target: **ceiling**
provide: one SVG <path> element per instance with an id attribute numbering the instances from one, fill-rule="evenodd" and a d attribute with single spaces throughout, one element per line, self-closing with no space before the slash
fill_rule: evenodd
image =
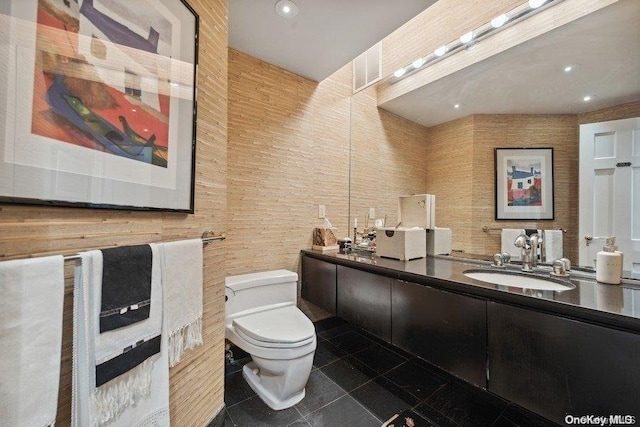
<path id="1" fill-rule="evenodd" d="M 304 77 L 316 81 L 322 81 L 435 2 L 437 0 L 404 0 L 400 1 L 376 0 L 292 0 L 299 8 L 299 14 L 292 18 L 283 18 L 275 12 L 275 0 L 229 0 L 229 43 L 230 47 Z"/>
<path id="2" fill-rule="evenodd" d="M 617 3 L 478 63 L 385 103 L 380 107 L 426 126 L 431 126 L 473 114 L 578 114 L 640 99 L 640 0 L 622 0 Z M 562 70 L 569 64 L 579 65 L 573 72 L 566 73 Z M 584 102 L 583 96 L 594 95 L 592 101 Z M 455 104 L 461 105 L 457 110 Z"/>

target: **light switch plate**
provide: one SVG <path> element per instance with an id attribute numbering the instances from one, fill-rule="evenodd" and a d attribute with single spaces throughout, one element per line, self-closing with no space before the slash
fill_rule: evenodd
<path id="1" fill-rule="evenodd" d="M 374 207 L 370 207 L 369 210 L 369 218 L 371 219 L 375 219 L 375 209 Z"/>
<path id="2" fill-rule="evenodd" d="M 326 210 L 325 205 L 318 205 L 318 218 L 325 218 L 326 214 Z"/>

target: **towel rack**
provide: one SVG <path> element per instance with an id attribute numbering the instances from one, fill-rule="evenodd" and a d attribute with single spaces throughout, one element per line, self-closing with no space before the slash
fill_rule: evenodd
<path id="1" fill-rule="evenodd" d="M 214 241 L 222 241 L 226 239 L 226 235 L 222 234 L 216 235 L 213 230 L 207 230 L 202 234 L 201 238 L 203 242 L 203 246 L 207 246 L 210 243 Z M 64 261 L 67 262 L 75 261 L 80 259 L 80 254 L 74 254 L 65 256 L 64 257 Z"/>
<path id="2" fill-rule="evenodd" d="M 490 232 L 491 231 L 501 231 L 504 229 L 500 227 L 489 227 L 485 225 L 486 226 L 482 226 L 482 231 L 486 233 Z M 566 234 L 568 230 L 564 229 L 557 229 L 559 230 Z M 529 227 L 520 227 L 523 229 L 527 229 Z M 510 227 L 513 228 L 515 227 Z"/>

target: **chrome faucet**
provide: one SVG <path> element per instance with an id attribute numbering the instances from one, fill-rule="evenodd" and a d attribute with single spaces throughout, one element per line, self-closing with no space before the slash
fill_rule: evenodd
<path id="1" fill-rule="evenodd" d="M 538 261 L 537 249 L 539 242 L 539 237 L 537 233 L 533 233 L 530 237 L 525 234 L 521 234 L 515 239 L 514 244 L 517 247 L 521 249 L 521 256 L 522 266 L 521 270 L 524 272 L 533 272 L 533 267 L 537 267 Z"/>
<path id="2" fill-rule="evenodd" d="M 532 267 L 536 267 L 538 264 L 538 249 L 541 238 L 540 237 L 537 233 L 533 233 L 530 237 L 531 245 L 532 258 L 531 265 Z"/>

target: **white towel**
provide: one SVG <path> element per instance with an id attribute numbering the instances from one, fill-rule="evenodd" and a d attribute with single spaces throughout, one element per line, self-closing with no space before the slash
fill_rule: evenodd
<path id="1" fill-rule="evenodd" d="M 169 364 L 171 368 L 180 361 L 184 352 L 202 343 L 203 278 L 203 243 L 201 239 L 194 239 L 151 245 L 158 248 L 161 255 L 163 284 L 166 296 L 165 300 L 167 317 L 169 350 Z"/>
<path id="2" fill-rule="evenodd" d="M 165 321 L 159 255 L 156 249 L 152 248 L 153 260 L 151 287 L 151 305 L 149 318 L 139 322 L 103 333 L 99 332 L 100 299 L 102 286 L 102 252 L 94 251 L 81 253 L 81 262 L 76 268 L 74 298 L 74 321 L 72 426 L 100 426 L 108 423 L 114 426 L 131 426 L 146 425 L 169 426 L 168 371 L 168 358 Z M 125 347 L 161 334 L 161 351 L 134 368 L 96 388 L 96 365 L 112 359 L 122 353 Z"/>
<path id="3" fill-rule="evenodd" d="M 60 372 L 60 366 L 64 288 L 63 257 L 59 256 L 0 262 L 0 426 L 46 426 L 55 424 Z"/>
<path id="4" fill-rule="evenodd" d="M 544 238 L 543 242 L 544 252 L 544 262 L 550 263 L 563 257 L 563 230 L 544 230 Z"/>
<path id="5" fill-rule="evenodd" d="M 506 229 L 502 229 L 501 236 L 501 252 L 510 254 L 511 260 L 516 261 L 520 261 L 521 257 L 521 250 L 514 245 L 515 240 L 520 234 L 524 234 L 524 229 L 508 229 L 504 228 Z"/>

